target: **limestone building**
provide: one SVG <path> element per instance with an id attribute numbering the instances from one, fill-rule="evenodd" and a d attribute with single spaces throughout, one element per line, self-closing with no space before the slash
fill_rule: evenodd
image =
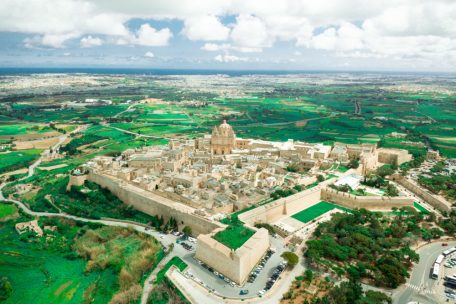
<path id="1" fill-rule="evenodd" d="M 210 142 L 211 153 L 217 155 L 222 155 L 231 154 L 233 150 L 236 146 L 236 137 L 234 132 L 231 126 L 224 120 L 220 126 L 215 126 L 213 130 Z"/>

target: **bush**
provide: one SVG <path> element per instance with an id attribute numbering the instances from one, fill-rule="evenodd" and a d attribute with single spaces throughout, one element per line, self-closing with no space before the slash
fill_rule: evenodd
<path id="1" fill-rule="evenodd" d="M 7 277 L 2 277 L 0 280 L 0 300 L 5 300 L 9 298 L 13 290 L 12 286 L 10 282 Z"/>
<path id="2" fill-rule="evenodd" d="M 284 258 L 288 265 L 292 268 L 297 265 L 299 261 L 299 257 L 294 253 L 289 251 L 282 253 L 281 257 Z"/>

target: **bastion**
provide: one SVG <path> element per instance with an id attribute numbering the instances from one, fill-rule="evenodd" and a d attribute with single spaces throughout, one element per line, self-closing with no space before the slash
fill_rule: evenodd
<path id="1" fill-rule="evenodd" d="M 240 285 L 244 284 L 253 268 L 257 265 L 270 246 L 268 231 L 263 228 L 258 229 L 239 249 L 232 250 L 212 237 L 219 231 L 223 230 L 224 228 L 214 230 L 211 234 L 200 234 L 197 239 L 197 246 L 195 258 L 203 262 L 230 279 Z"/>

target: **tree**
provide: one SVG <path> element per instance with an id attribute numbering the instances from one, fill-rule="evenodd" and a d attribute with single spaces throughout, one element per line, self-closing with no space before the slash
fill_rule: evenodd
<path id="1" fill-rule="evenodd" d="M 359 166 L 359 160 L 355 159 L 352 159 L 348 164 L 348 168 L 350 168 L 357 169 Z"/>
<path id="2" fill-rule="evenodd" d="M 386 195 L 392 197 L 398 196 L 399 194 L 399 192 L 396 186 L 390 183 L 387 186 L 386 191 Z"/>
<path id="3" fill-rule="evenodd" d="M 308 268 L 305 272 L 305 275 L 306 279 L 309 283 L 312 282 L 313 278 L 313 271 L 309 269 Z"/>
<path id="4" fill-rule="evenodd" d="M 299 258 L 295 253 L 288 251 L 282 253 L 281 257 L 284 258 L 288 265 L 292 268 L 297 265 L 299 261 Z"/>
<path id="5" fill-rule="evenodd" d="M 390 304 L 392 303 L 392 299 L 385 294 L 381 292 L 370 290 L 368 290 L 363 298 L 360 299 L 359 304 L 386 304 L 384 303 Z"/>
<path id="6" fill-rule="evenodd" d="M 9 298 L 13 290 L 12 285 L 8 279 L 7 277 L 2 277 L 0 280 L 0 300 L 5 300 Z"/>
<path id="7" fill-rule="evenodd" d="M 433 238 L 437 239 L 443 236 L 444 234 L 444 233 L 441 229 L 434 227 L 430 229 L 430 232 Z"/>
<path id="8" fill-rule="evenodd" d="M 318 182 L 323 182 L 325 180 L 324 176 L 319 174 L 318 176 L 317 174 L 317 178 Z"/>
<path id="9" fill-rule="evenodd" d="M 392 166 L 390 165 L 383 165 L 377 169 L 377 174 L 382 177 L 384 177 L 388 175 L 390 175 L 394 173 L 394 170 Z"/>
<path id="10" fill-rule="evenodd" d="M 185 226 L 182 231 L 184 234 L 184 235 L 188 237 L 189 236 L 192 234 L 192 228 L 188 226 Z"/>

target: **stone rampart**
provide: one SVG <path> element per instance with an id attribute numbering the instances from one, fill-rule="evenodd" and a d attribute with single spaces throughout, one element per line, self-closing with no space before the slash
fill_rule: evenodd
<path id="1" fill-rule="evenodd" d="M 389 211 L 394 207 L 398 208 L 405 207 L 413 207 L 414 199 L 407 197 L 398 197 L 376 196 L 356 196 L 329 188 L 322 188 L 321 191 L 321 199 L 325 201 L 333 202 L 334 203 L 350 209 L 360 209 L 362 208 L 373 211 Z"/>
<path id="2" fill-rule="evenodd" d="M 121 200 L 126 204 L 133 206 L 134 208 L 147 214 L 154 215 L 163 216 L 166 221 L 171 217 L 175 218 L 180 229 L 186 226 L 190 226 L 194 235 L 211 233 L 215 229 L 224 226 L 217 222 L 211 221 L 201 216 L 194 214 L 195 209 L 185 205 L 170 200 L 130 184 L 128 184 L 118 178 L 94 171 L 88 174 L 88 180 L 108 189 Z"/>
<path id="3" fill-rule="evenodd" d="M 69 179 L 66 190 L 68 191 L 70 190 L 72 186 L 82 186 L 85 182 L 87 179 L 87 175 L 74 175 L 70 174 L 69 177 Z"/>
<path id="4" fill-rule="evenodd" d="M 243 284 L 247 279 L 251 271 L 266 252 L 270 245 L 268 231 L 262 227 L 248 240 L 240 248 L 233 250 L 212 238 L 213 233 L 199 236 L 195 258 L 202 261 L 238 284 Z"/>
<path id="5" fill-rule="evenodd" d="M 305 203 L 320 201 L 320 192 L 318 186 L 295 194 L 288 197 L 279 199 L 275 201 L 258 207 L 246 212 L 240 214 L 239 219 L 245 223 L 253 226 L 255 223 L 271 223 L 277 221 L 282 218 L 297 213 L 303 209 Z"/>
<path id="6" fill-rule="evenodd" d="M 441 211 L 449 212 L 451 211 L 451 207 L 448 203 L 436 196 L 428 192 L 428 190 L 424 189 L 418 185 L 412 182 L 405 177 L 398 174 L 396 174 L 390 177 L 393 180 L 415 194 L 434 207 Z"/>

